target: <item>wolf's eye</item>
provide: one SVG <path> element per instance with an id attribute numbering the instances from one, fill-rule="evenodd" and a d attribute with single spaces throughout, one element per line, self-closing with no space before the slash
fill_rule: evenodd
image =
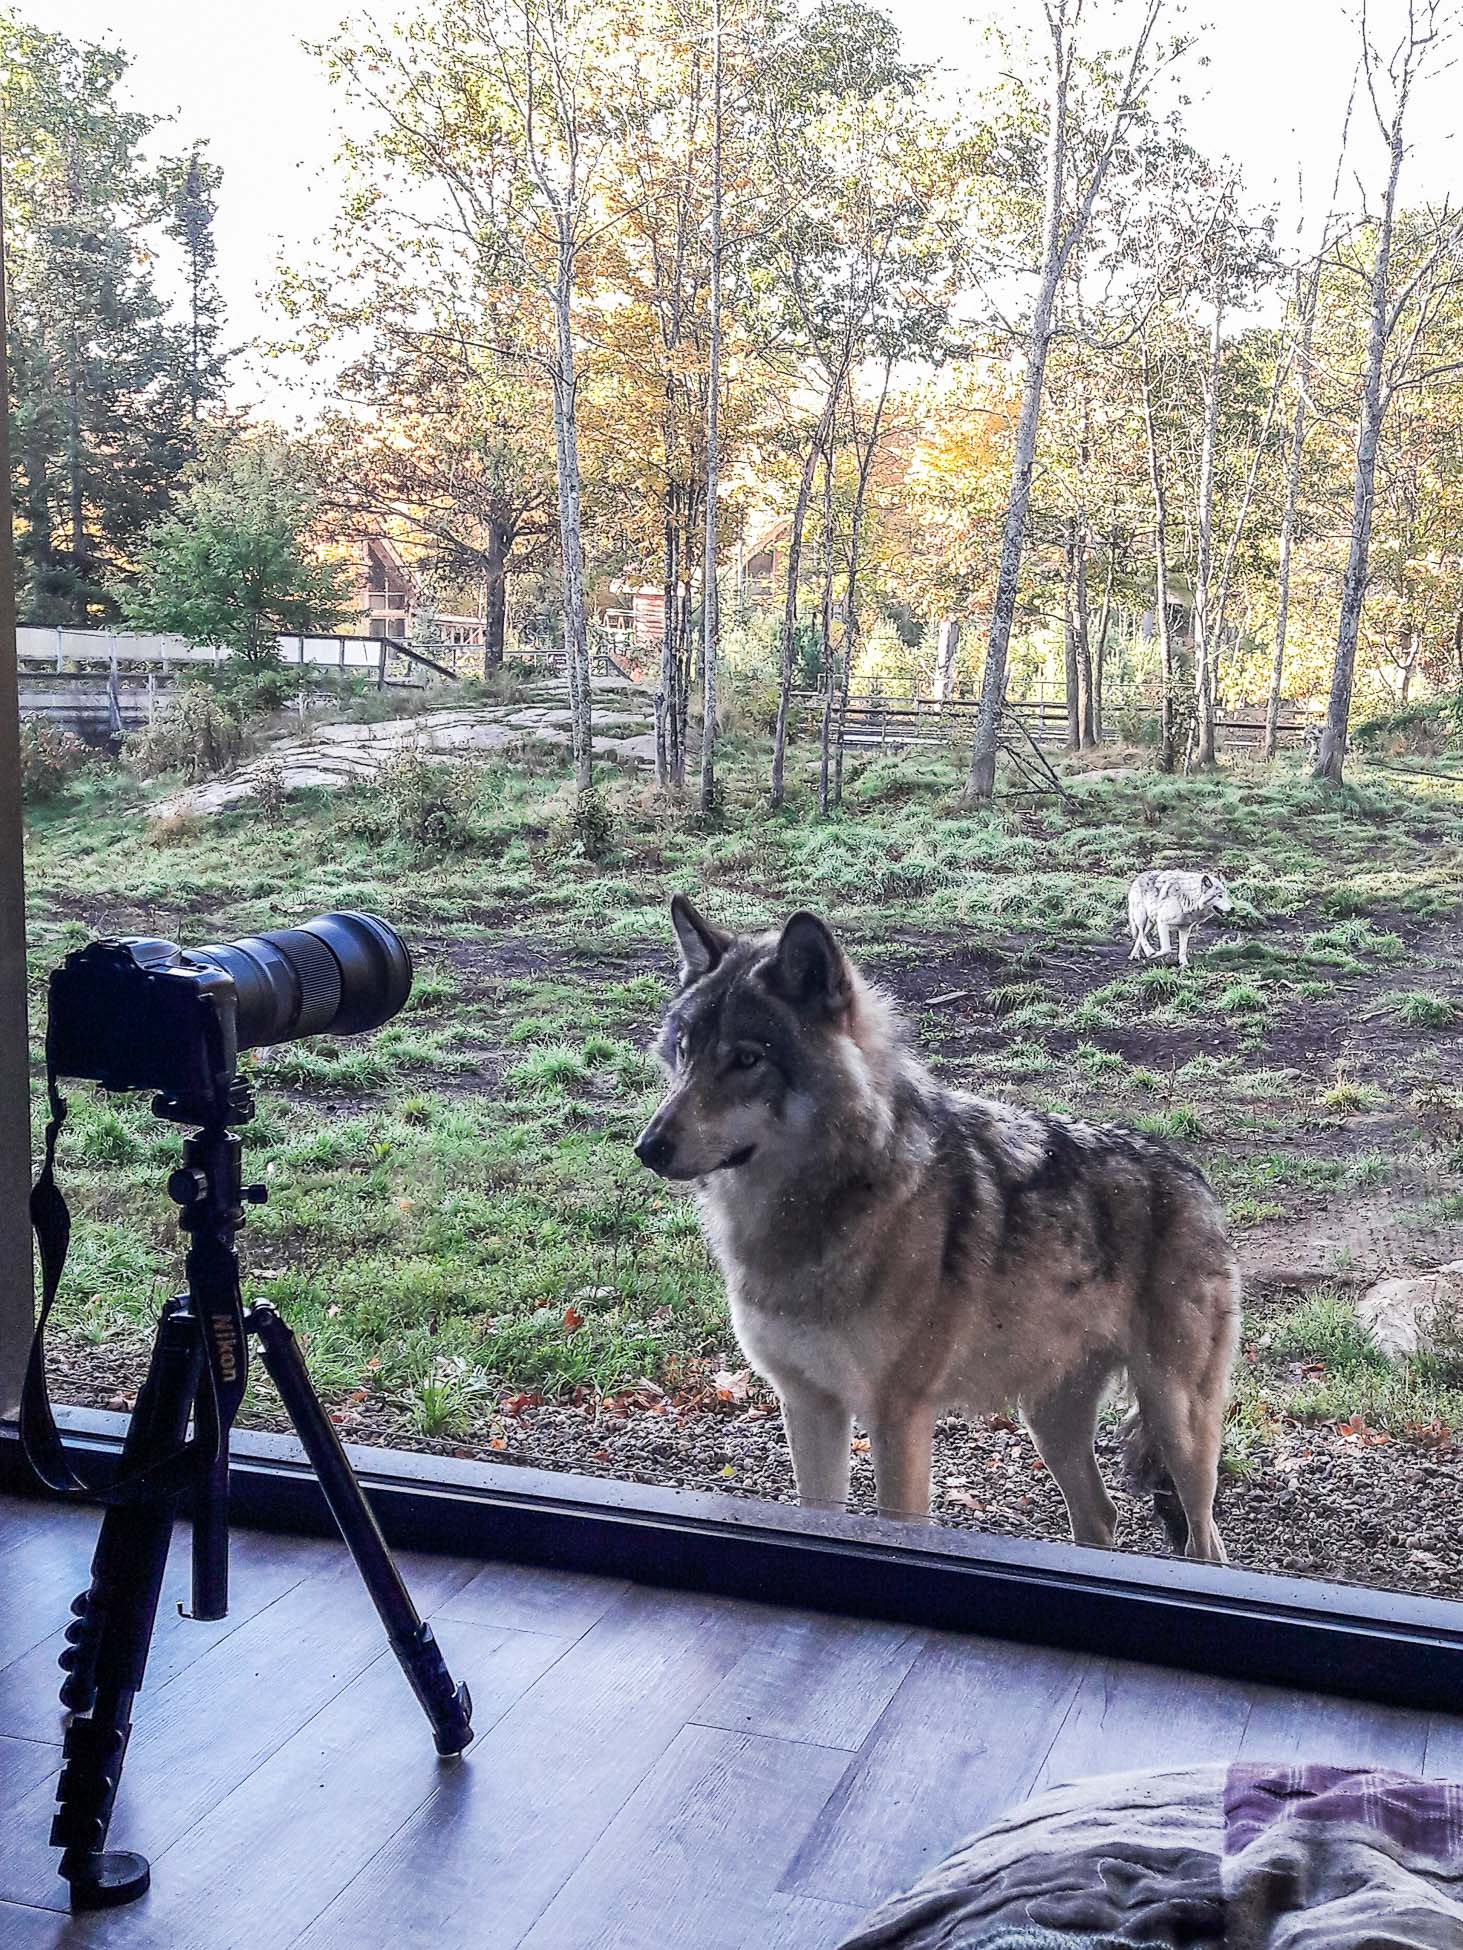
<path id="1" fill-rule="evenodd" d="M 732 1058 L 732 1067 L 737 1070 L 748 1071 L 758 1067 L 763 1061 L 763 1055 L 761 1051 L 749 1046 L 745 1046 L 737 1049 Z"/>
<path id="2" fill-rule="evenodd" d="M 677 1066 L 684 1066 L 688 1053 L 689 1045 L 687 1036 L 682 1032 L 677 1038 L 675 1046 L 675 1055 Z"/>

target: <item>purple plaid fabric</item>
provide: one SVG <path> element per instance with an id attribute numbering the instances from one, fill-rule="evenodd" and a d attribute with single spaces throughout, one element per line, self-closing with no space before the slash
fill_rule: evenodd
<path id="1" fill-rule="evenodd" d="M 1303 1821 L 1363 1828 L 1384 1837 L 1411 1856 L 1427 1858 L 1441 1865 L 1463 1863 L 1463 1784 L 1419 1779 L 1394 1773 L 1312 1765 L 1286 1769 L 1261 1765 L 1231 1765 L 1225 1785 L 1224 1830 L 1226 1856 L 1236 1855 L 1274 1824 Z"/>

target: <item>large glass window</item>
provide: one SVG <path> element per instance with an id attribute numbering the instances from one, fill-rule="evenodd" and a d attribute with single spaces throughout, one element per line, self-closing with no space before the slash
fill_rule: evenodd
<path id="1" fill-rule="evenodd" d="M 246 1291 L 281 1307 L 345 1439 L 742 1496 L 841 1503 L 992 1533 L 1219 1556 L 1246 1567 L 1463 1597 L 1463 1072 L 1459 1060 L 1460 726 L 1459 327 L 1422 181 L 1399 206 L 1370 570 L 1352 519 L 1375 231 L 1337 216 L 1278 267 L 1260 196 L 1173 137 L 1162 108 L 1083 81 L 1061 220 L 1092 190 L 1089 222 L 1040 282 L 1044 50 L 925 73 L 919 23 L 870 12 L 835 46 L 801 10 L 441 5 L 408 37 L 356 27 L 241 70 L 242 94 L 287 76 L 325 173 L 274 266 L 268 177 L 210 94 L 168 125 L 157 36 L 84 64 L 75 20 L 1 26 L 9 169 L 7 217 L 23 769 L 36 1107 L 49 970 L 98 935 L 221 943 L 341 908 L 383 916 L 412 948 L 411 996 L 375 1034 L 302 1037 L 246 1052 L 248 1175 L 268 1190 L 242 1235 Z M 180 1137 L 137 1093 L 74 1087 L 60 1170 L 77 1217 L 50 1356 L 58 1399 L 129 1407 L 181 1255 L 166 1184 Z M 543 96 L 530 144 L 515 18 L 573 21 L 580 87 Z M 256 1377 L 242 1422 L 277 1427 L 280 1404 Z"/>

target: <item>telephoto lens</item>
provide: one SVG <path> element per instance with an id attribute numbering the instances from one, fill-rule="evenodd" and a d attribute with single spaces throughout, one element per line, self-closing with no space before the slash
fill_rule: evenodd
<path id="1" fill-rule="evenodd" d="M 185 951 L 188 964 L 216 967 L 232 978 L 237 995 L 237 1043 L 240 1050 L 326 1032 L 351 1034 L 379 1027 L 402 1009 L 411 989 L 412 965 L 408 949 L 396 931 L 378 917 L 350 911 L 324 914 L 295 928 L 283 929 L 227 944 L 213 944 Z"/>

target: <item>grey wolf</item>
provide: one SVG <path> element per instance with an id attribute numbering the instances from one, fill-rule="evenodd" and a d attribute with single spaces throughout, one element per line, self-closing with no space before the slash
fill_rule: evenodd
<path id="1" fill-rule="evenodd" d="M 1132 883 L 1128 898 L 1128 924 L 1134 943 L 1128 959 L 1137 961 L 1141 956 L 1168 955 L 1173 932 L 1177 932 L 1179 966 L 1189 967 L 1188 942 L 1191 931 L 1212 913 L 1230 913 L 1233 904 L 1224 880 L 1211 871 L 1162 870 L 1141 872 Z M 1157 948 L 1148 941 L 1148 925 L 1155 924 L 1159 939 Z"/>
<path id="2" fill-rule="evenodd" d="M 1098 1412 L 1111 1383 L 1126 1373 L 1136 1401 L 1126 1433 L 1176 1548 L 1204 1561 L 1225 1561 L 1212 1513 L 1224 1412 L 1238 1336 L 1239 1278 L 1218 1203 L 1199 1171 L 1168 1145 L 1139 1134 L 1043 1114 L 942 1087 L 912 1053 L 891 999 L 859 973 L 822 919 L 800 911 L 779 932 L 735 938 L 677 896 L 671 914 L 681 953 L 681 983 L 657 1043 L 669 1090 L 634 1147 L 641 1162 L 668 1179 L 692 1181 L 705 1234 L 724 1275 L 733 1324 L 746 1356 L 779 1393 L 801 1503 L 838 1507 L 848 1498 L 852 1419 L 868 1429 L 881 1511 L 891 1516 L 928 1517 L 933 1425 L 940 1412 L 1019 1410 L 1066 1501 L 1074 1540 L 1108 1547 L 1117 1515 L 1093 1453 Z"/>

